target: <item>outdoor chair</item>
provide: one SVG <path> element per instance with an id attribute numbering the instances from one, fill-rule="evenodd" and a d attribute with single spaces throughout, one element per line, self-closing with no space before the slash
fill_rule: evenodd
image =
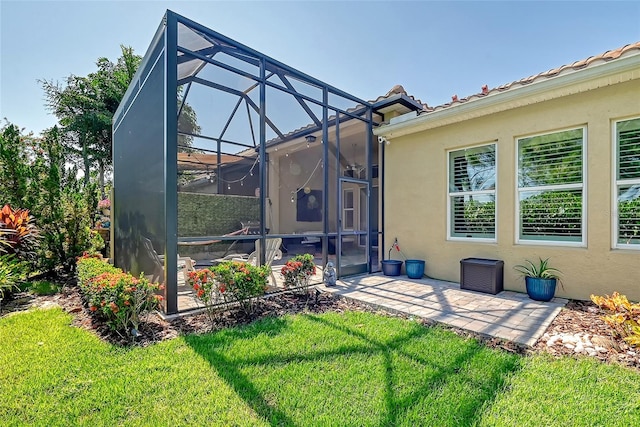
<path id="1" fill-rule="evenodd" d="M 193 238 L 182 238 L 177 242 L 178 246 L 200 246 L 223 242 L 224 241 L 219 239 L 207 240 L 193 240 Z M 230 237 L 235 236 L 248 235 L 250 227 L 242 225 L 244 226 L 240 229 L 223 235 L 223 237 Z M 225 255 L 235 246 L 238 240 L 234 240 L 231 244 L 226 250 Z"/>
<path id="2" fill-rule="evenodd" d="M 178 274 L 182 273 L 185 285 L 187 283 L 188 277 L 189 272 L 195 271 L 195 262 L 192 258 L 184 256 L 177 255 L 177 266 Z M 162 272 L 164 268 L 164 255 L 157 255 L 156 253 L 157 261 L 159 265 Z M 155 249 L 153 252 L 155 253 Z"/>
<path id="3" fill-rule="evenodd" d="M 282 252 L 280 249 L 282 242 L 282 238 L 272 238 L 266 239 L 265 254 L 265 263 L 263 264 L 270 268 L 270 275 L 273 281 L 273 285 L 276 286 L 276 278 L 271 267 L 272 261 L 282 259 Z M 245 262 L 254 265 L 258 265 L 258 261 L 260 252 L 260 240 L 255 240 L 255 250 L 249 254 L 233 254 L 214 260 L 214 263 L 219 263 L 225 261 L 230 261 Z"/>

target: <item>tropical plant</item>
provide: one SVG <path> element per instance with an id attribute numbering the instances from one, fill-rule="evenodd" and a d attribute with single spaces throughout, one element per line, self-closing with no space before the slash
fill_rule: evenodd
<path id="1" fill-rule="evenodd" d="M 56 274 L 73 272 L 75 265 L 75 258 L 92 247 L 93 241 L 90 230 L 92 223 L 93 206 L 97 205 L 97 193 L 94 183 L 85 186 L 75 167 L 68 168 L 69 162 L 62 143 L 63 134 L 55 127 L 44 132 L 42 138 L 34 138 L 29 135 L 23 135 L 15 125 L 6 124 L 0 133 L 0 182 L 4 182 L 0 189 L 0 199 L 28 210 L 37 223 L 40 231 L 39 248 L 37 255 L 37 268 L 44 273 Z M 0 233 L 0 246 L 6 251 L 9 238 L 5 231 Z M 22 185 L 11 185 L 14 180 L 19 180 Z"/>
<path id="2" fill-rule="evenodd" d="M 518 265 L 514 266 L 514 269 L 526 277 L 540 278 L 545 279 L 560 279 L 561 271 L 555 268 L 549 266 L 549 258 L 545 259 L 539 258 L 539 262 L 536 264 L 528 260 L 525 260 L 526 264 L 522 265 Z"/>
<path id="3" fill-rule="evenodd" d="M 270 271 L 270 267 L 265 265 L 261 266 L 255 266 L 244 262 L 228 261 L 219 264 L 211 268 L 220 290 L 227 302 L 237 303 L 242 311 L 248 315 L 252 313 L 255 305 L 256 297 L 264 294 L 267 288 L 267 284 Z"/>
<path id="4" fill-rule="evenodd" d="M 615 291 L 612 295 L 600 296 L 590 295 L 592 301 L 608 314 L 602 318 L 612 329 L 612 334 L 618 338 L 622 338 L 631 345 L 636 347 L 640 347 L 640 303 L 630 303 L 625 295 L 621 295 Z"/>
<path id="5" fill-rule="evenodd" d="M 98 170 L 100 190 L 104 193 L 104 177 L 111 164 L 112 144 L 112 134 L 111 129 L 113 116 L 119 105 L 141 61 L 141 56 L 135 55 L 131 47 L 121 46 L 122 56 L 114 63 L 103 57 L 96 61 L 97 70 L 85 76 L 69 75 L 63 84 L 44 80 L 40 81 L 45 93 L 46 105 L 58 119 L 64 138 L 65 149 L 69 152 L 71 158 L 83 171 L 85 185 L 89 184 L 92 169 Z"/>
<path id="6" fill-rule="evenodd" d="M 0 250 L 9 253 L 15 254 L 17 258 L 24 261 L 33 262 L 36 257 L 36 252 L 40 236 L 39 231 L 34 223 L 33 218 L 27 209 L 12 208 L 6 204 L 0 211 L 0 227 L 4 232 L 3 239 L 7 242 Z"/>

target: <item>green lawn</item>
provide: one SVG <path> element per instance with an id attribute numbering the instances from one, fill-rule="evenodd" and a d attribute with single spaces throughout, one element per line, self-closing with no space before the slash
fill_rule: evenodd
<path id="1" fill-rule="evenodd" d="M 528 358 L 488 349 L 472 340 L 466 340 L 438 327 L 426 328 L 415 322 L 358 312 L 301 315 L 267 319 L 249 326 L 200 336 L 187 336 L 144 348 L 121 349 L 104 343 L 88 332 L 70 326 L 71 317 L 58 309 L 25 312 L 0 319 L 0 425 L 272 425 L 435 426 L 484 425 L 488 426 L 597 425 L 640 426 L 640 376 L 636 371 L 586 360 L 555 360 L 539 356 Z"/>

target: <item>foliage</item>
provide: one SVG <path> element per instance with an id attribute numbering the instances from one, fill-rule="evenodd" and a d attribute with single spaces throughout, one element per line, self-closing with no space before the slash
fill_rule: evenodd
<path id="1" fill-rule="evenodd" d="M 28 289 L 31 292 L 37 295 L 51 295 L 55 294 L 59 292 L 61 287 L 54 282 L 46 280 L 37 280 L 29 283 Z"/>
<path id="2" fill-rule="evenodd" d="M 615 291 L 612 295 L 600 296 L 591 295 L 590 297 L 593 302 L 609 314 L 601 318 L 613 329 L 612 333 L 615 337 L 622 338 L 628 343 L 633 346 L 640 347 L 640 303 L 630 303 L 625 295 L 621 295 Z"/>
<path id="3" fill-rule="evenodd" d="M 94 246 L 99 243 L 94 238 L 91 231 L 93 207 L 97 205 L 95 185 L 91 184 L 85 186 L 82 180 L 77 178 L 77 168 L 66 169 L 64 151 L 60 140 L 62 136 L 56 127 L 48 131 L 40 142 L 40 148 L 43 154 L 37 158 L 33 166 L 34 172 L 38 178 L 39 191 L 34 198 L 34 203 L 42 231 L 44 249 L 41 259 L 43 268 L 50 270 L 60 268 L 68 274 L 75 270 L 75 259 L 85 251 L 98 249 Z"/>
<path id="4" fill-rule="evenodd" d="M 545 259 L 539 258 L 539 262 L 537 264 L 525 259 L 526 265 L 517 265 L 513 268 L 524 276 L 529 277 L 545 279 L 560 279 L 561 272 L 557 269 L 549 266 L 549 258 Z"/>
<path id="5" fill-rule="evenodd" d="M 459 210 L 462 206 L 464 210 L 464 222 L 460 223 L 457 218 L 454 223 L 455 233 L 495 234 L 495 201 L 483 202 L 471 199 L 464 202 L 464 204 L 457 202 L 462 198 L 456 197 L 453 199 L 454 209 Z M 456 216 L 459 214 L 455 212 Z"/>
<path id="6" fill-rule="evenodd" d="M 27 200 L 28 200 L 29 185 L 31 174 L 29 157 L 33 154 L 28 148 L 33 142 L 33 137 L 30 135 L 23 135 L 20 129 L 16 126 L 7 122 L 0 128 L 0 184 L 0 200 L 8 204 L 15 206 L 28 206 Z"/>
<path id="7" fill-rule="evenodd" d="M 92 236 L 90 231 L 93 207 L 97 204 L 95 184 L 86 185 L 77 177 L 78 173 L 77 168 L 68 168 L 66 154 L 61 141 L 63 136 L 56 127 L 45 132 L 40 139 L 22 135 L 14 125 L 6 124 L 0 134 L 0 174 L 3 178 L 18 179 L 24 184 L 18 187 L 9 186 L 0 186 L 0 194 L 6 201 L 20 201 L 19 206 L 30 211 L 39 227 L 41 236 L 37 260 L 38 268 L 47 272 L 56 272 L 71 273 L 75 267 L 75 258 L 85 250 L 90 249 L 101 243 Z M 6 241 L 8 236 L 3 234 L 1 241 Z M 20 148 L 9 148 L 13 144 Z"/>
<path id="8" fill-rule="evenodd" d="M 134 54 L 132 48 L 121 46 L 122 56 L 114 63 L 103 57 L 96 61 L 97 70 L 84 77 L 71 75 L 66 78 L 64 84 L 44 80 L 40 81 L 45 93 L 46 105 L 58 119 L 63 135 L 64 146 L 71 156 L 68 160 L 72 160 L 84 171 L 84 183 L 88 185 L 93 167 L 99 171 L 100 190 L 104 193 L 104 175 L 111 165 L 112 149 L 112 119 L 141 61 L 141 57 Z"/>
<path id="9" fill-rule="evenodd" d="M 77 272 L 78 284 L 82 286 L 83 283 L 87 283 L 91 279 L 103 273 L 119 273 L 123 271 L 106 262 L 99 253 L 94 255 L 86 252 L 77 260 Z"/>
<path id="10" fill-rule="evenodd" d="M 618 228 L 620 233 L 618 237 L 621 242 L 630 243 L 634 240 L 640 239 L 640 197 L 632 200 L 618 202 L 618 212 L 619 216 L 618 223 Z"/>
<path id="11" fill-rule="evenodd" d="M 281 269 L 281 274 L 284 278 L 284 284 L 285 288 L 290 287 L 303 287 L 306 292 L 309 285 L 309 280 L 312 275 L 316 274 L 316 267 L 313 261 L 314 257 L 310 254 L 303 254 L 301 255 L 297 255 L 291 258 Z"/>
<path id="12" fill-rule="evenodd" d="M 14 291 L 18 289 L 18 285 L 26 280 L 26 276 L 28 271 L 28 267 L 26 263 L 20 260 L 13 254 L 2 254 L 0 257 L 0 301 L 9 295 Z"/>
<path id="13" fill-rule="evenodd" d="M 227 261 L 211 268 L 220 291 L 227 302 L 237 303 L 243 312 L 250 315 L 253 311 L 256 297 L 263 295 L 267 288 L 267 284 L 270 271 L 270 266 L 256 266 L 243 262 Z"/>
<path id="14" fill-rule="evenodd" d="M 126 92 L 141 62 L 142 58 L 134 53 L 133 48 L 121 45 L 121 56 L 114 62 L 104 57 L 98 58 L 95 71 L 85 76 L 70 75 L 61 83 L 44 80 L 40 81 L 45 93 L 46 105 L 58 119 L 62 134 L 65 148 L 69 154 L 69 160 L 74 162 L 84 173 L 85 186 L 89 183 L 91 172 L 97 170 L 100 193 L 105 196 L 105 176 L 112 168 L 112 123 L 114 115 Z M 177 121 L 180 131 L 187 134 L 196 134 L 200 132 L 195 112 L 188 103 L 184 103 Z M 192 137 L 181 133 L 178 137 L 179 149 L 192 145 Z M 176 100 L 179 106 L 183 103 L 182 89 L 179 88 Z"/>
<path id="15" fill-rule="evenodd" d="M 23 261 L 32 262 L 35 260 L 40 236 L 39 231 L 34 223 L 34 219 L 27 209 L 12 208 L 6 204 L 0 211 L 0 228 L 5 232 L 4 237 L 6 244 L 0 246 L 0 253 L 5 252 L 16 255 L 17 258 Z"/>
<path id="16" fill-rule="evenodd" d="M 207 315 L 213 326 L 216 314 L 220 309 L 220 304 L 224 303 L 224 293 L 227 287 L 216 281 L 214 272 L 209 269 L 199 269 L 188 273 L 187 283 L 195 292 L 195 299 L 204 306 Z"/>
<path id="17" fill-rule="evenodd" d="M 526 198 L 520 201 L 521 231 L 522 235 L 548 236 L 580 236 L 582 227 L 582 199 L 581 194 L 569 191 L 549 191 Z"/>
<path id="18" fill-rule="evenodd" d="M 532 187 L 582 182 L 582 174 L 583 132 L 581 128 L 520 139 L 518 143 L 519 149 L 519 187 Z"/>
<path id="19" fill-rule="evenodd" d="M 89 309 L 108 324 L 111 328 L 119 332 L 123 332 L 133 338 L 137 337 L 141 317 L 145 314 L 158 308 L 162 297 L 155 294 L 162 288 L 157 284 L 151 283 L 141 275 L 139 279 L 112 267 L 101 267 L 98 263 L 108 264 L 96 258 L 84 257 L 78 260 L 79 269 L 82 269 L 82 281 L 79 274 L 79 285 L 89 305 Z M 106 271 L 93 276 L 88 277 L 90 273 L 98 272 L 102 268 Z M 87 269 L 83 266 L 87 263 Z"/>

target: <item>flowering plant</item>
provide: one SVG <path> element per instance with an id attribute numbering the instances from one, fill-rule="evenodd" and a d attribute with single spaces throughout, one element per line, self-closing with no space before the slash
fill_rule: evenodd
<path id="1" fill-rule="evenodd" d="M 103 199 L 98 202 L 98 209 L 107 209 L 111 207 L 111 203 L 109 199 L 107 198 Z"/>
<path id="2" fill-rule="evenodd" d="M 301 287 L 299 286 L 307 287 L 309 283 L 309 278 L 316 273 L 316 267 L 313 261 L 313 255 L 309 254 L 304 254 L 295 256 L 288 261 L 281 269 L 281 274 L 284 278 L 284 284 L 285 288 L 290 287 Z"/>
<path id="3" fill-rule="evenodd" d="M 238 303 L 239 307 L 247 314 L 252 313 L 256 297 L 264 294 L 267 288 L 268 277 L 270 273 L 270 266 L 255 266 L 244 262 L 228 261 L 211 268 L 220 291 L 226 302 L 231 302 Z"/>
<path id="4" fill-rule="evenodd" d="M 194 289 L 196 300 L 204 306 L 206 313 L 213 325 L 215 315 L 220 303 L 224 302 L 224 292 L 226 291 L 226 287 L 216 282 L 214 273 L 209 269 L 201 269 L 199 270 L 188 272 L 187 284 Z"/>
<path id="5" fill-rule="evenodd" d="M 163 289 L 162 285 L 151 283 L 143 277 L 136 278 L 105 262 L 100 258 L 84 255 L 78 259 L 78 283 L 89 305 L 90 311 L 104 320 L 113 329 L 119 332 L 123 331 L 134 339 L 138 334 L 139 326 L 143 315 L 158 308 L 162 298 L 157 292 Z"/>

